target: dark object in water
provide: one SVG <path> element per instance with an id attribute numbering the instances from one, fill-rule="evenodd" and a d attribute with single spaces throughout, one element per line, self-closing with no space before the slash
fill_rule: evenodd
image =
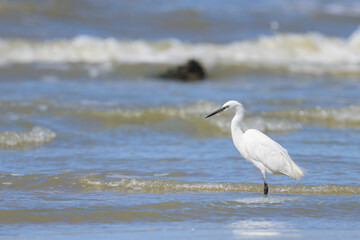
<path id="1" fill-rule="evenodd" d="M 177 67 L 169 69 L 165 72 L 159 75 L 159 77 L 165 79 L 169 79 L 180 80 L 185 82 L 202 80 L 206 78 L 206 73 L 204 68 L 197 60 L 191 59 L 190 59 L 183 65 L 181 65 Z"/>

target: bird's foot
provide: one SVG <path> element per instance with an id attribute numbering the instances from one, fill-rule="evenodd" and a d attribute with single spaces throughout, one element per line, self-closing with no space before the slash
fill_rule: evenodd
<path id="1" fill-rule="evenodd" d="M 268 194 L 268 184 L 266 183 L 264 183 L 264 195 L 267 196 Z"/>

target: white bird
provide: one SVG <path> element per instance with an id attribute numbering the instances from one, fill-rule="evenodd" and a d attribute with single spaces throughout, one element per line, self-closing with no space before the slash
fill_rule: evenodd
<path id="1" fill-rule="evenodd" d="M 245 132 L 242 131 L 241 126 L 244 114 L 244 110 L 242 104 L 236 101 L 232 100 L 227 102 L 219 109 L 204 118 L 208 118 L 218 113 L 228 110 L 232 110 L 235 114 L 231 122 L 231 130 L 233 142 L 235 146 L 243 157 L 253 163 L 262 173 L 264 182 L 264 194 L 268 195 L 268 185 L 266 179 L 266 173 L 279 174 L 285 175 L 293 178 L 299 180 L 304 174 L 302 169 L 296 165 L 289 155 L 286 149 L 285 149 L 276 142 L 261 132 L 255 129 L 250 129 Z"/>

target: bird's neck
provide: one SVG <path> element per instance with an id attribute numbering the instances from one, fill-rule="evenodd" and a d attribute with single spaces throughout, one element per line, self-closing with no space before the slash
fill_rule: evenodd
<path id="1" fill-rule="evenodd" d="M 242 144 L 241 143 L 243 135 L 243 132 L 241 128 L 242 118 L 243 120 L 243 115 L 242 113 L 238 114 L 238 112 L 234 117 L 231 122 L 231 126 L 232 138 L 236 147 L 240 147 L 236 145 Z"/>

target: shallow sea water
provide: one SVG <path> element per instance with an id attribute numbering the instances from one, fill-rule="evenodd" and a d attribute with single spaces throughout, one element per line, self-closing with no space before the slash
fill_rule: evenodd
<path id="1" fill-rule="evenodd" d="M 0 18 L 0 134 L 0 239 L 89 239 L 108 238 L 131 239 L 253 239 L 259 238 L 348 239 L 359 238 L 360 210 L 360 99 L 360 33 L 358 29 L 360 6 L 356 1 L 314 1 L 310 3 L 291 4 L 287 1 L 263 1 L 263 5 L 232 2 L 162 2 L 159 9 L 145 1 L 138 5 L 109 0 L 101 4 L 83 0 L 81 5 L 52 0 L 43 5 L 36 1 L 29 5 L 24 1 L 1 1 Z M 243 127 L 259 129 L 284 146 L 297 164 L 307 172 L 300 181 L 277 175 L 268 175 L 269 195 L 264 198 L 261 172 L 241 157 L 232 143 L 229 125 L 232 115 L 227 113 L 208 119 L 203 118 L 230 99 L 241 101 L 246 111 Z M 156 74 L 193 56 L 201 60 L 209 72 L 209 79 L 201 82 L 187 83 L 159 80 Z M 117 28 L 111 23 L 114 19 L 119 23 Z M 126 25 L 121 19 L 133 19 Z"/>

